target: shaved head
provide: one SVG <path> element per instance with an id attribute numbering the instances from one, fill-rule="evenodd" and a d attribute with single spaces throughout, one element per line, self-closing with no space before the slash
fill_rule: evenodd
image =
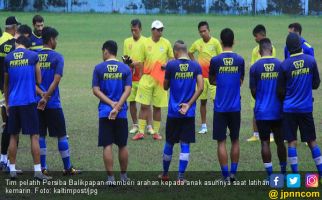
<path id="1" fill-rule="evenodd" d="M 173 49 L 175 50 L 173 51 L 182 51 L 186 53 L 187 53 L 187 47 L 185 43 L 181 40 L 177 40 L 174 45 Z"/>

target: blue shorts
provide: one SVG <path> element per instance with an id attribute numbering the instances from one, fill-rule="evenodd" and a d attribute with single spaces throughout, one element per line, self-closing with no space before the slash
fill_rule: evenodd
<path id="1" fill-rule="evenodd" d="M 312 112 L 308 113 L 283 113 L 283 130 L 285 135 L 285 139 L 289 142 L 291 142 L 295 140 L 297 140 L 297 131 L 299 127 L 301 139 L 302 142 L 306 142 L 315 141 L 316 139 L 316 134 L 314 121 Z"/>
<path id="2" fill-rule="evenodd" d="M 221 141 L 226 140 L 227 134 L 227 126 L 229 129 L 229 135 L 231 139 L 231 141 L 234 141 L 239 139 L 239 135 L 241 119 L 241 115 L 240 111 L 236 112 L 216 112 L 215 110 L 213 120 L 213 139 L 219 141 Z"/>
<path id="3" fill-rule="evenodd" d="M 270 133 L 274 133 L 274 136 L 275 140 L 279 141 L 280 140 L 284 140 L 284 137 L 282 133 L 282 120 L 256 120 L 256 124 L 258 129 L 260 139 L 263 141 L 269 141 L 270 139 Z"/>
<path id="4" fill-rule="evenodd" d="M 193 117 L 177 118 L 173 118 L 169 117 L 167 118 L 166 127 L 166 141 L 172 144 L 181 142 L 190 143 L 194 143 L 195 141 L 195 118 Z"/>
<path id="5" fill-rule="evenodd" d="M 110 120 L 107 118 L 99 118 L 99 129 L 98 142 L 98 146 L 102 146 L 105 147 L 114 143 L 115 144 L 120 147 L 123 147 L 127 145 L 128 133 L 128 122 L 126 118 L 118 118 L 114 120 Z"/>
<path id="6" fill-rule="evenodd" d="M 64 114 L 62 109 L 60 108 L 56 108 L 58 109 L 45 109 L 44 111 L 38 110 L 39 122 L 39 133 L 41 137 L 46 137 L 47 135 L 47 129 L 50 137 L 58 137 L 58 138 L 66 136 L 66 130 Z"/>
<path id="7" fill-rule="evenodd" d="M 11 134 L 19 134 L 19 133 L 22 128 L 22 134 L 28 135 L 39 134 L 39 125 L 37 109 L 37 104 L 29 104 L 31 105 L 17 106 L 13 106 L 9 108 L 8 125 L 8 133 Z"/>

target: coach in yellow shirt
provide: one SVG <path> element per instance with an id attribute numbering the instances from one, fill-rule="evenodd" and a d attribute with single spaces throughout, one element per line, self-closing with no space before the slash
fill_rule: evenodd
<path id="1" fill-rule="evenodd" d="M 141 103 L 141 108 L 139 114 L 139 132 L 131 139 L 135 140 L 144 139 L 144 129 L 146 125 L 146 120 L 148 117 L 149 110 L 151 104 L 153 107 L 153 138 L 156 140 L 161 140 L 162 138 L 159 133 L 161 118 L 161 107 L 167 107 L 168 102 L 167 93 L 163 88 L 164 74 L 164 67 L 167 61 L 174 58 L 173 51 L 170 42 L 166 39 L 162 37 L 164 27 L 162 21 L 154 20 L 151 26 L 152 37 L 147 38 L 144 44 L 144 64 L 143 75 L 140 80 L 137 93 L 135 100 L 136 102 Z"/>
<path id="2" fill-rule="evenodd" d="M 197 60 L 202 68 L 202 74 L 204 81 L 204 89 L 202 93 L 199 98 L 201 101 L 200 107 L 201 121 L 202 122 L 200 131 L 197 133 L 203 134 L 207 133 L 206 116 L 206 106 L 208 97 L 208 93 L 212 101 L 215 97 L 216 87 L 210 84 L 208 77 L 209 77 L 209 67 L 211 58 L 218 55 L 222 52 L 222 48 L 220 42 L 215 38 L 210 36 L 210 31 L 208 23 L 205 21 L 201 21 L 198 25 L 199 35 L 200 33 L 201 38 L 195 41 L 190 48 L 188 53 L 191 60 L 195 60 L 194 53 L 197 53 Z"/>
<path id="3" fill-rule="evenodd" d="M 266 29 L 263 25 L 259 24 L 253 30 L 253 35 L 256 42 L 259 43 L 260 40 L 266 38 Z M 256 141 L 259 141 L 259 135 L 255 119 L 253 115 L 253 136 L 252 136 L 246 140 L 249 142 Z M 261 56 L 259 52 L 259 44 L 257 46 L 253 48 L 252 53 L 250 65 L 251 66 L 257 61 L 261 58 Z M 250 102 L 252 110 L 254 109 L 255 105 L 255 101 L 253 97 L 250 97 Z M 274 46 L 273 45 L 272 56 L 275 57 L 276 57 L 276 50 Z M 274 139 L 271 134 L 271 136 L 270 141 L 273 142 L 274 140 Z"/>
<path id="4" fill-rule="evenodd" d="M 132 129 L 128 132 L 131 134 L 135 134 L 139 132 L 138 120 L 137 115 L 137 111 L 135 99 L 137 93 L 139 81 L 141 77 L 143 72 L 144 52 L 144 43 L 146 39 L 147 38 L 141 35 L 142 27 L 141 21 L 139 19 L 135 19 L 131 21 L 131 30 L 132 36 L 124 40 L 123 54 L 124 56 L 128 56 L 131 58 L 132 62 L 130 65 L 132 72 L 132 88 L 131 93 L 128 99 L 128 100 L 130 104 L 130 113 L 132 118 L 133 124 Z"/>

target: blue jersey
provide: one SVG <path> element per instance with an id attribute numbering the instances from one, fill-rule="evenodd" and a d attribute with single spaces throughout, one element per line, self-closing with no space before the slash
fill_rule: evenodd
<path id="1" fill-rule="evenodd" d="M 309 44 L 308 43 L 304 38 L 300 37 L 301 41 L 301 44 L 303 51 L 304 54 L 310 55 L 314 57 L 314 48 Z M 285 45 L 284 52 L 284 58 L 286 59 L 290 57 L 290 54 L 286 46 Z"/>
<path id="2" fill-rule="evenodd" d="M 8 100 L 9 106 L 17 106 L 28 105 L 36 102 L 36 84 L 35 69 L 38 62 L 38 56 L 35 52 L 22 48 L 18 48 L 7 55 L 5 59 L 5 72 L 8 73 L 9 78 L 8 93 Z"/>
<path id="3" fill-rule="evenodd" d="M 250 89 L 254 90 L 256 91 L 255 104 L 254 112 L 256 120 L 277 120 L 281 119 L 282 103 L 278 97 L 278 82 L 280 77 L 282 77 L 282 73 L 281 62 L 277 59 L 269 56 L 265 56 L 253 64 L 250 69 Z"/>
<path id="4" fill-rule="evenodd" d="M 40 85 L 41 89 L 46 92 L 47 91 L 54 80 L 54 76 L 57 74 L 61 76 L 63 76 L 64 59 L 62 55 L 53 50 L 48 48 L 45 48 L 38 53 L 40 67 L 41 69 L 42 81 Z M 58 85 L 51 95 L 50 99 L 47 103 L 46 108 L 61 108 L 60 96 L 59 89 Z M 39 95 L 37 98 L 38 102 L 39 101 L 41 97 Z"/>
<path id="5" fill-rule="evenodd" d="M 214 110 L 217 112 L 237 112 L 241 110 L 241 103 L 240 88 L 241 82 L 244 78 L 245 70 L 245 63 L 243 58 L 234 52 L 225 51 L 217 56 L 216 56 L 211 59 L 210 64 L 209 76 L 215 76 L 216 84 L 216 95 L 214 101 Z"/>
<path id="6" fill-rule="evenodd" d="M 320 80 L 318 69 L 315 59 L 312 56 L 301 53 L 297 54 L 294 54 L 289 58 L 285 60 L 282 64 L 284 78 L 285 82 L 282 86 L 285 87 L 285 97 L 283 105 L 283 111 L 290 113 L 307 113 L 313 111 L 313 104 L 312 89 L 315 89 L 319 86 Z"/>
<path id="7" fill-rule="evenodd" d="M 43 40 L 41 36 L 39 36 L 35 35 L 32 31 L 32 33 L 30 37 L 31 45 L 30 49 L 34 51 L 38 51 L 37 52 L 42 50 L 43 46 Z"/>
<path id="8" fill-rule="evenodd" d="M 191 99 L 195 92 L 196 84 L 197 80 L 197 76 L 202 74 L 200 65 L 197 62 L 189 60 L 188 58 L 182 58 L 174 60 L 167 63 L 166 68 L 165 79 L 169 81 L 170 87 L 170 94 L 168 110 L 168 117 L 178 118 L 185 117 L 195 117 L 195 111 L 196 103 L 194 102 L 189 109 L 185 116 L 179 113 L 181 103 L 188 103 L 190 99 Z"/>
<path id="9" fill-rule="evenodd" d="M 132 77 L 130 68 L 126 65 L 122 63 L 115 60 L 110 59 L 97 65 L 94 70 L 93 74 L 92 87 L 99 87 L 102 92 L 110 99 L 115 102 L 119 101 L 123 93 L 126 86 L 132 86 Z M 108 117 L 111 111 L 112 111 L 112 107 L 104 102 L 100 101 L 98 107 L 99 114 L 99 118 L 103 118 Z M 127 118 L 127 103 L 125 102 L 122 107 L 117 116 L 117 118 Z"/>

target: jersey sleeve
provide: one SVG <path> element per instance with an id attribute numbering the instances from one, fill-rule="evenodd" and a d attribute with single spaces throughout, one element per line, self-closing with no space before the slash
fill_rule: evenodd
<path id="1" fill-rule="evenodd" d="M 312 81 L 312 87 L 313 89 L 317 89 L 319 87 L 320 83 L 320 78 L 318 69 L 316 61 L 314 60 L 313 64 L 312 73 L 313 76 Z"/>
<path id="2" fill-rule="evenodd" d="M 64 61 L 64 59 L 60 54 L 57 58 L 57 63 L 56 65 L 55 74 L 57 74 L 61 76 L 63 76 Z"/>
<path id="3" fill-rule="evenodd" d="M 257 85 L 256 80 L 256 73 L 254 65 L 253 66 L 252 65 L 250 69 L 249 82 L 249 88 L 252 89 L 256 89 Z"/>
<path id="4" fill-rule="evenodd" d="M 167 40 L 168 49 L 167 47 L 168 51 L 167 53 L 168 55 L 168 59 L 173 59 L 174 57 L 174 55 L 172 47 L 170 42 L 168 41 Z"/>
<path id="5" fill-rule="evenodd" d="M 216 51 L 217 55 L 221 54 L 223 50 L 222 49 L 220 42 L 217 40 L 216 43 Z"/>
<path id="6" fill-rule="evenodd" d="M 302 46 L 303 48 L 303 53 L 309 55 L 313 56 L 314 58 L 314 50 L 312 46 L 306 42 L 304 42 Z"/>
<path id="7" fill-rule="evenodd" d="M 200 65 L 198 64 L 200 63 L 195 62 L 196 66 L 196 75 L 199 76 L 197 75 L 202 75 L 202 70 Z"/>
<path id="8" fill-rule="evenodd" d="M 196 46 L 197 46 L 196 42 L 194 42 L 189 49 L 189 53 L 195 53 L 197 49 Z"/>
<path id="9" fill-rule="evenodd" d="M 100 86 L 99 73 L 97 69 L 97 68 L 96 66 L 93 72 L 92 83 L 92 87 L 99 87 Z"/>
<path id="10" fill-rule="evenodd" d="M 213 58 L 210 60 L 209 75 L 210 76 L 216 76 L 216 65 L 215 58 Z"/>
<path id="11" fill-rule="evenodd" d="M 168 80 L 170 80 L 171 74 L 171 68 L 170 63 L 169 61 L 166 65 L 165 75 L 165 79 Z"/>
<path id="12" fill-rule="evenodd" d="M 145 52 L 144 43 L 141 43 L 140 46 L 139 51 L 137 56 L 137 60 L 135 61 L 140 62 L 144 62 L 145 54 Z"/>
<path id="13" fill-rule="evenodd" d="M 272 54 L 272 55 L 275 59 L 276 57 L 276 49 L 273 45 Z"/>

